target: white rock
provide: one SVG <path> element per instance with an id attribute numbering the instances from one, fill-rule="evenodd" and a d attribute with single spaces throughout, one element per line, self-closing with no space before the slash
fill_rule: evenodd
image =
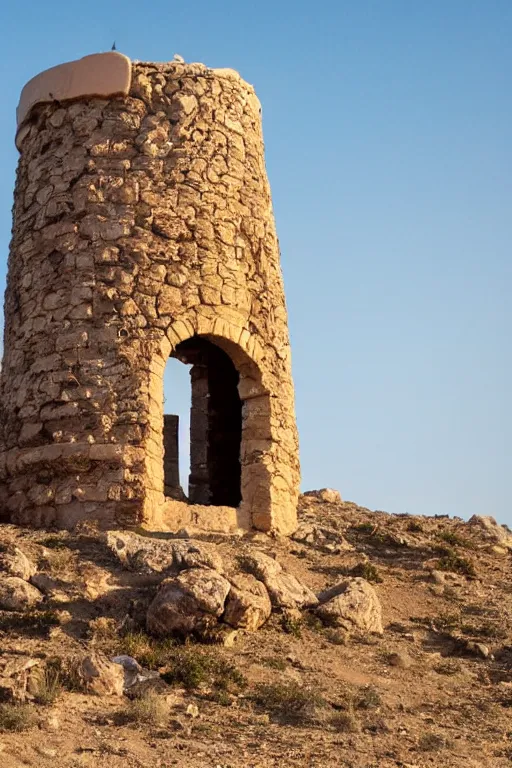
<path id="1" fill-rule="evenodd" d="M 4 571 L 11 576 L 17 577 L 27 581 L 36 573 L 37 569 L 35 565 L 29 559 L 22 550 L 14 545 L 7 545 L 3 551 L 0 551 L 0 571 Z"/>
<path id="2" fill-rule="evenodd" d="M 317 611 L 318 615 L 325 620 L 348 631 L 356 629 L 378 634 L 383 634 L 381 606 L 377 595 L 373 587 L 363 578 L 358 577 L 343 581 L 319 596 L 321 604 Z"/>
<path id="3" fill-rule="evenodd" d="M 166 636 L 174 634 L 186 635 L 194 631 L 200 632 L 217 623 L 224 610 L 226 598 L 231 588 L 230 583 L 216 571 L 210 568 L 192 568 L 173 578 L 167 579 L 162 583 L 158 592 L 148 609 L 146 620 L 148 631 L 159 636 Z"/>
<path id="4" fill-rule="evenodd" d="M 315 499 L 320 502 L 329 503 L 341 503 L 342 499 L 340 494 L 338 490 L 333 489 L 329 488 L 323 488 L 323 489 L 308 491 L 303 494 L 306 497 L 310 498 Z"/>
<path id="5" fill-rule="evenodd" d="M 227 600 L 223 620 L 232 626 L 250 631 L 255 631 L 263 625 L 271 615 L 272 606 L 268 592 L 264 584 L 253 576 L 247 575 L 241 575 L 231 579 L 232 585 Z"/>
<path id="6" fill-rule="evenodd" d="M 248 567 L 253 574 L 265 584 L 273 605 L 280 608 L 302 608 L 316 606 L 319 602 L 314 593 L 294 576 L 285 570 L 277 560 L 261 552 L 252 552 L 245 558 Z"/>
<path id="7" fill-rule="evenodd" d="M 80 666 L 80 675 L 88 692 L 93 693 L 100 696 L 113 695 L 121 696 L 123 694 L 125 673 L 122 665 L 112 662 L 105 656 L 99 652 L 95 652 L 84 658 Z"/>
<path id="8" fill-rule="evenodd" d="M 0 609 L 10 611 L 23 611 L 33 607 L 42 601 L 43 596 L 40 591 L 20 577 L 8 577 L 0 578 Z"/>
<path id="9" fill-rule="evenodd" d="M 498 524 L 494 517 L 490 516 L 474 515 L 469 520 L 467 525 L 479 528 L 483 539 L 487 541 L 491 541 L 512 550 L 512 532 L 505 526 Z"/>
<path id="10" fill-rule="evenodd" d="M 222 572 L 223 568 L 222 559 L 213 546 L 206 543 L 180 539 L 164 540 L 141 536 L 135 533 L 126 531 L 109 531 L 106 535 L 107 545 L 125 567 L 131 570 L 139 571 L 159 577 L 178 573 L 184 569 L 206 567 Z"/>

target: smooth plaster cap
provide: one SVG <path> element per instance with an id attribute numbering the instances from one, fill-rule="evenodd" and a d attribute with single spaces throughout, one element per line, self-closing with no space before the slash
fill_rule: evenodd
<path id="1" fill-rule="evenodd" d="M 34 105 L 45 102 L 62 101 L 87 96 L 95 96 L 110 97 L 117 94 L 128 94 L 131 83 L 131 61 L 127 56 L 115 51 L 104 53 L 94 54 L 56 66 L 42 72 L 30 80 L 22 90 L 16 114 L 18 131 L 16 138 L 16 145 L 20 150 L 23 139 L 27 132 L 22 126 Z"/>

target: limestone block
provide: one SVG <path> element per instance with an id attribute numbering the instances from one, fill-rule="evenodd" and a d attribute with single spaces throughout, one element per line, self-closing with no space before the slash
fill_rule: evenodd
<path id="1" fill-rule="evenodd" d="M 0 609 L 8 611 L 23 611 L 34 607 L 43 599 L 43 595 L 33 586 L 19 577 L 14 576 L 10 577 L 0 577 Z"/>
<path id="2" fill-rule="evenodd" d="M 0 571 L 27 581 L 36 573 L 37 568 L 30 560 L 23 551 L 13 544 L 4 546 L 0 551 Z"/>
<path id="3" fill-rule="evenodd" d="M 122 696 L 124 689 L 124 670 L 122 665 L 110 661 L 105 655 L 95 651 L 94 653 L 84 658 L 81 663 L 79 673 L 88 692 L 101 696 L 109 695 Z"/>
<path id="4" fill-rule="evenodd" d="M 267 589 L 262 582 L 249 575 L 239 575 L 231 579 L 231 588 L 227 598 L 223 620 L 235 628 L 241 628 L 250 631 L 255 631 L 261 627 L 271 615 L 272 606 Z"/>
<path id="5" fill-rule="evenodd" d="M 317 610 L 320 617 L 328 621 L 330 625 L 338 626 L 348 631 L 356 629 L 378 634 L 383 634 L 381 605 L 375 590 L 369 583 L 362 578 L 359 577 L 343 581 L 319 596 L 321 604 Z"/>
<path id="6" fill-rule="evenodd" d="M 217 623 L 224 610 L 225 602 L 231 587 L 230 583 L 216 571 L 206 568 L 198 568 L 185 571 L 175 578 L 164 581 L 147 612 L 147 626 L 149 631 L 158 636 L 186 635 L 194 631 L 201 632 Z"/>
<path id="7" fill-rule="evenodd" d="M 304 585 L 294 576 L 285 570 L 277 560 L 259 551 L 249 553 L 245 559 L 246 565 L 256 577 L 264 583 L 268 591 L 273 605 L 280 608 L 303 608 L 318 605 L 318 600 L 312 591 Z"/>

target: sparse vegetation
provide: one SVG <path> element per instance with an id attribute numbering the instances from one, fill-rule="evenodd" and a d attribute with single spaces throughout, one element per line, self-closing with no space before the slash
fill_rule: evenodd
<path id="1" fill-rule="evenodd" d="M 284 613 L 281 619 L 281 626 L 283 631 L 294 636 L 295 638 L 300 639 L 302 636 L 302 623 L 303 623 L 301 619 L 287 613 Z"/>
<path id="2" fill-rule="evenodd" d="M 348 641 L 348 633 L 342 630 L 337 629 L 333 628 L 326 628 L 325 635 L 329 641 L 333 644 L 338 645 L 346 645 Z"/>
<path id="3" fill-rule="evenodd" d="M 275 669 L 279 671 L 285 671 L 287 667 L 287 663 L 283 658 L 277 657 L 269 657 L 262 660 L 262 664 L 270 668 Z"/>
<path id="4" fill-rule="evenodd" d="M 35 724 L 35 718 L 33 709 L 29 705 L 23 704 L 2 703 L 0 706 L 0 732 L 20 732 L 28 729 Z"/>
<path id="5" fill-rule="evenodd" d="M 205 651 L 201 646 L 192 645 L 175 647 L 169 665 L 163 672 L 162 677 L 169 684 L 182 686 L 188 689 L 196 689 L 204 685 L 230 692 L 243 690 L 247 686 L 247 681 L 238 668 L 217 654 Z"/>
<path id="6" fill-rule="evenodd" d="M 34 701 L 38 704 L 46 706 L 53 705 L 62 691 L 61 673 L 60 664 L 57 659 L 54 663 L 51 662 L 41 669 L 36 670 L 31 679 L 31 692 L 34 697 Z"/>
<path id="7" fill-rule="evenodd" d="M 447 746 L 446 740 L 441 736 L 434 733 L 427 733 L 420 736 L 418 743 L 418 749 L 424 752 L 439 751 Z"/>
<path id="8" fill-rule="evenodd" d="M 315 689 L 301 686 L 295 680 L 290 682 L 258 685 L 251 698 L 257 706 L 263 709 L 275 720 L 279 722 L 300 725 L 312 724 L 318 719 L 319 711 L 325 708 L 327 704 L 320 692 Z"/>
<path id="9" fill-rule="evenodd" d="M 125 654 L 134 657 L 142 666 L 153 670 L 164 666 L 172 662 L 172 658 L 177 648 L 176 641 L 172 639 L 168 638 L 161 640 L 152 637 L 143 632 L 129 632 L 121 638 L 116 650 L 117 654 Z"/>
<path id="10" fill-rule="evenodd" d="M 329 722 L 331 726 L 335 731 L 353 733 L 360 731 L 360 724 L 352 708 L 350 708 L 344 711 L 339 711 L 335 713 L 330 717 Z"/>
<path id="11" fill-rule="evenodd" d="M 382 583 L 383 579 L 380 574 L 377 567 L 368 561 L 359 563 L 352 567 L 349 572 L 351 576 L 357 577 L 361 577 L 370 582 L 377 583 Z"/>
<path id="12" fill-rule="evenodd" d="M 60 546 L 56 545 L 45 555 L 40 564 L 43 569 L 48 571 L 55 576 L 61 576 L 67 574 L 73 567 L 76 561 L 76 553 L 71 550 L 64 545 Z"/>
<path id="13" fill-rule="evenodd" d="M 451 547 L 437 547 L 437 553 L 441 555 L 441 556 L 436 565 L 438 570 L 453 572 L 472 577 L 476 577 L 476 570 L 472 561 L 465 557 L 459 556 Z"/>
<path id="14" fill-rule="evenodd" d="M 358 533 L 370 535 L 376 530 L 376 526 L 373 524 L 368 522 L 364 522 L 353 526 L 350 529 Z"/>
<path id="15" fill-rule="evenodd" d="M 37 610 L 34 609 L 23 612 L 0 612 L 0 631 L 32 635 L 40 635 L 47 636 L 51 628 L 60 625 L 60 621 L 57 613 L 52 610 Z"/>
<path id="16" fill-rule="evenodd" d="M 451 659 L 447 659 L 442 661 L 433 667 L 434 671 L 442 675 L 449 676 L 453 676 L 461 671 L 461 664 L 456 660 Z"/>
<path id="17" fill-rule="evenodd" d="M 426 616 L 410 617 L 411 622 L 421 625 L 427 628 L 435 627 L 439 631 L 448 632 L 460 626 L 461 622 L 461 618 L 460 613 L 444 613 L 436 616 Z"/>
<path id="18" fill-rule="evenodd" d="M 151 637 L 145 630 L 144 613 L 156 589 L 148 586 L 147 572 L 129 571 L 82 532 L 46 534 L 12 530 L 11 551 L 16 545 L 37 563 L 41 543 L 46 547 L 44 567 L 49 576 L 52 556 L 73 557 L 62 588 L 69 596 L 69 603 L 42 602 L 59 610 L 0 611 L 0 638 L 7 651 L 1 653 L 0 669 L 23 667 L 25 654 L 40 661 L 30 670 L 29 705 L 5 704 L 0 713 L 0 741 L 32 758 L 47 730 L 49 755 L 55 746 L 50 735 L 62 729 L 79 743 L 95 742 L 94 730 L 104 735 L 118 724 L 126 735 L 99 743 L 96 755 L 119 768 L 131 753 L 130 738 L 139 741 L 141 761 L 166 762 L 164 739 L 183 743 L 206 736 L 212 747 L 211 759 L 239 768 L 255 761 L 275 763 L 281 753 L 302 766 L 310 761 L 321 740 L 318 758 L 325 765 L 337 764 L 348 749 L 362 765 L 375 766 L 389 755 L 391 762 L 462 766 L 469 750 L 482 765 L 495 765 L 509 742 L 507 718 L 512 710 L 511 684 L 512 591 L 506 581 L 511 559 L 503 555 L 495 556 L 487 545 L 468 547 L 465 536 L 477 542 L 478 530 L 458 521 L 360 513 L 355 506 L 339 511 L 338 530 L 351 547 L 329 552 L 318 543 L 307 547 L 307 559 L 298 558 L 299 548 L 276 539 L 273 544 L 278 562 L 317 592 L 356 576 L 375 584 L 386 621 L 386 636 L 373 635 L 363 628 L 340 629 L 337 618 L 321 620 L 317 609 L 276 611 L 258 633 L 239 631 L 235 643 L 223 642 L 235 631 L 222 621 L 210 623 L 197 642 Z M 159 672 L 157 679 L 138 683 L 121 699 L 92 697 L 83 679 L 83 658 L 90 655 L 132 655 L 144 668 Z M 207 543 L 223 557 L 226 579 L 237 569 L 238 542 L 224 539 Z M 455 572 L 467 571 L 468 562 L 478 571 L 479 583 L 468 583 L 461 576 L 432 574 L 438 560 Z M 316 505 L 314 525 L 328 526 L 323 506 Z M 93 590 L 79 594 L 90 573 Z M 457 749 L 451 749 L 450 734 L 457 733 Z M 243 754 L 236 739 L 245 731 Z M 108 674 L 108 665 L 99 665 L 100 674 Z M 63 754 L 63 761 L 73 762 L 71 754 Z M 63 626 L 65 631 L 49 632 L 55 626 Z M 95 578 L 100 569 L 108 579 Z M 337 521 L 329 519 L 331 532 Z M 475 734 L 475 722 L 483 724 Z"/>
<path id="19" fill-rule="evenodd" d="M 372 686 L 365 686 L 360 689 L 358 694 L 354 698 L 354 706 L 359 709 L 378 709 L 382 704 L 382 699 L 377 689 Z"/>
<path id="20" fill-rule="evenodd" d="M 128 705 L 126 710 L 120 713 L 120 717 L 126 721 L 138 725 L 147 725 L 159 727 L 164 726 L 169 716 L 169 705 L 164 696 L 159 695 L 152 691 L 148 691 L 144 696 L 131 700 Z"/>
<path id="21" fill-rule="evenodd" d="M 474 549 L 473 542 L 467 538 L 460 535 L 452 531 L 445 530 L 439 531 L 436 535 L 438 539 L 453 547 L 459 547 L 469 549 Z"/>

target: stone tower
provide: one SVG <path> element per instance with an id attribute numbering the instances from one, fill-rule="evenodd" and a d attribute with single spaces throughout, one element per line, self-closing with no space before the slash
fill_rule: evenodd
<path id="1" fill-rule="evenodd" d="M 299 466 L 286 310 L 269 186 L 264 163 L 260 105 L 252 89 L 234 70 L 212 70 L 201 64 L 132 62 L 120 53 L 96 54 L 40 73 L 24 87 L 18 109 L 17 145 L 20 152 L 5 304 L 4 353 L 0 396 L 2 509 L 4 519 L 27 525 L 71 527 L 81 520 L 95 519 L 104 527 L 125 525 L 176 530 L 184 525 L 211 530 L 256 529 L 290 534 L 296 525 Z M 189 499 L 182 497 L 177 470 L 177 418 L 164 413 L 163 372 L 170 355 L 191 365 L 191 466 Z"/>

